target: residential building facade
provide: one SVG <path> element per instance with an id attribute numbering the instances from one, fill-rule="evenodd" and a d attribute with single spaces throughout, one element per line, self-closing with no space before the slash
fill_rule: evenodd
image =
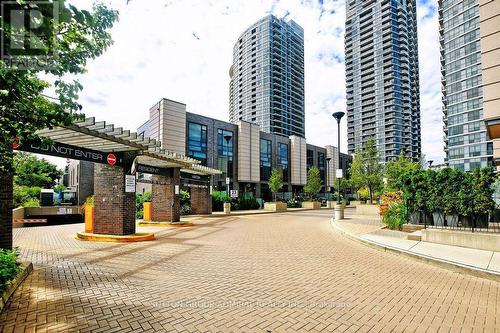
<path id="1" fill-rule="evenodd" d="M 420 104 L 416 7 L 416 0 L 348 0 L 346 5 L 345 62 L 346 70 L 348 145 L 348 153 L 355 153 L 356 148 L 362 148 L 363 143 L 372 137 L 376 142 L 381 160 L 385 162 L 396 159 L 402 152 L 414 161 L 420 160 L 421 152 Z"/>
<path id="2" fill-rule="evenodd" d="M 491 164 L 493 151 L 493 146 L 487 134 L 483 116 L 483 77 L 481 55 L 481 40 L 479 10 L 479 0 L 456 1 L 452 0 L 439 0 L 439 14 L 442 74 L 443 106 L 445 142 L 445 161 L 448 166 L 468 171 Z"/>
<path id="3" fill-rule="evenodd" d="M 229 119 L 231 123 L 236 124 L 241 121 L 251 122 L 259 125 L 262 132 L 287 136 L 294 135 L 305 137 L 304 79 L 304 33 L 302 27 L 292 20 L 279 19 L 272 15 L 268 15 L 250 26 L 238 39 L 233 48 L 233 62 L 230 70 L 229 109 Z"/>
<path id="4" fill-rule="evenodd" d="M 479 3 L 481 42 L 481 47 L 483 78 L 483 116 L 486 124 L 487 134 L 492 141 L 493 151 L 493 161 L 499 168 L 500 164 L 500 1 L 496 0 L 480 0 Z"/>
<path id="5" fill-rule="evenodd" d="M 139 128 L 138 133 L 153 138 L 167 137 L 171 133 L 176 133 L 177 142 L 184 142 L 182 151 L 174 151 L 200 160 L 203 165 L 221 170 L 222 175 L 212 177 L 211 182 L 215 189 L 226 190 L 226 178 L 230 177 L 230 190 L 239 190 L 240 194 L 251 193 L 255 196 L 267 200 L 271 200 L 271 193 L 267 185 L 272 169 L 276 168 L 282 171 L 284 183 L 283 191 L 291 195 L 301 193 L 306 182 L 308 168 L 315 166 L 319 169 L 324 185 L 322 191 L 327 191 L 328 187 L 332 187 L 335 180 L 335 170 L 338 164 L 338 148 L 332 146 L 320 147 L 308 144 L 305 138 L 296 135 L 286 136 L 261 131 L 259 125 L 250 122 L 240 121 L 236 124 L 215 119 L 186 111 L 186 105 L 168 99 L 163 99 L 151 108 L 149 120 Z M 352 160 L 350 155 L 341 154 L 341 163 L 346 170 Z M 162 141 L 163 148 L 168 149 L 170 143 Z M 161 119 L 168 119 L 163 128 Z"/>

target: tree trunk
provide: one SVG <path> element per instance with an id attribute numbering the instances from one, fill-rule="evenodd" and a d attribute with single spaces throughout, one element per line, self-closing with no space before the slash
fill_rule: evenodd
<path id="1" fill-rule="evenodd" d="M 368 186 L 370 199 L 370 204 L 373 204 L 373 196 L 371 186 Z"/>

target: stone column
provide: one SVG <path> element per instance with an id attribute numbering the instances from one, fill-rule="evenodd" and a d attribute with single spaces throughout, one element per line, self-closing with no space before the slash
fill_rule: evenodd
<path id="1" fill-rule="evenodd" d="M 208 186 L 204 187 L 198 187 L 196 186 L 191 188 L 191 198 L 190 196 L 191 204 L 192 214 L 212 214 L 212 200 Z"/>
<path id="2" fill-rule="evenodd" d="M 125 193 L 125 170 L 120 167 L 101 164 L 95 164 L 94 171 L 94 233 L 98 234 L 121 235 L 126 235 L 135 234 L 135 192 L 131 193 Z"/>
<path id="3" fill-rule="evenodd" d="M 13 191 L 13 179 L 12 174 L 8 174 L 2 173 L 0 176 L 0 248 L 5 249 L 12 249 L 13 241 L 12 227 Z"/>
<path id="4" fill-rule="evenodd" d="M 180 196 L 175 194 L 175 185 L 180 186 L 180 168 L 173 168 L 171 175 L 152 175 L 152 220 L 155 222 L 180 222 Z"/>

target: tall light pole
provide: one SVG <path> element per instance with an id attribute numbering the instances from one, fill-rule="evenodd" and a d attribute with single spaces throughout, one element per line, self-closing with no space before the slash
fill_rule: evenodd
<path id="1" fill-rule="evenodd" d="M 340 150 L 340 123 L 341 119 L 345 114 L 344 112 L 340 111 L 332 114 L 333 117 L 337 120 L 338 128 L 338 168 L 339 170 L 341 165 Z M 341 205 L 340 194 L 340 184 L 341 180 L 338 176 L 338 193 L 337 204 Z"/>
<path id="2" fill-rule="evenodd" d="M 327 171 L 326 174 L 326 190 L 329 194 L 330 193 L 329 178 L 329 163 L 331 159 L 331 157 L 327 157 L 326 160 Z M 329 196 L 327 199 L 328 200 L 330 200 Z"/>
<path id="3" fill-rule="evenodd" d="M 232 136 L 230 135 L 225 135 L 224 138 L 226 142 L 226 149 L 227 167 L 226 177 L 227 193 L 228 195 L 231 199 L 230 192 L 230 181 L 229 172 L 230 168 L 229 163 L 229 142 L 232 138 Z"/>

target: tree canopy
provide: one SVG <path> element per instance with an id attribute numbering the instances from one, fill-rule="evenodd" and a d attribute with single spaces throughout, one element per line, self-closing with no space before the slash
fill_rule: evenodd
<path id="1" fill-rule="evenodd" d="M 313 198 L 319 193 L 321 189 L 322 183 L 320 172 L 318 168 L 314 166 L 309 169 L 307 176 L 307 182 L 305 188 L 304 186 L 304 191 L 309 194 L 311 198 Z"/>
<path id="2" fill-rule="evenodd" d="M 408 158 L 401 151 L 401 153 L 398 159 L 394 161 L 390 161 L 385 165 L 385 169 L 384 176 L 386 179 L 386 191 L 399 191 L 403 189 L 402 176 L 406 173 L 421 170 L 422 168 L 421 164 L 417 162 L 413 162 Z"/>
<path id="3" fill-rule="evenodd" d="M 118 18 L 118 12 L 109 8 L 102 4 L 94 4 L 91 11 L 81 10 L 71 5 L 67 5 L 64 0 L 55 0 L 51 3 L 58 9 L 56 18 L 52 6 L 31 1 L 29 2 L 19 0 L 16 6 L 20 10 L 28 11 L 34 9 L 41 13 L 43 18 L 37 31 L 44 36 L 47 43 L 41 50 L 43 56 L 55 56 L 49 66 L 37 68 L 22 68 L 14 63 L 7 63 L 4 57 L 0 62 L 0 129 L 0 173 L 12 171 L 12 140 L 20 140 L 41 141 L 35 132 L 43 128 L 50 128 L 63 124 L 68 124 L 77 117 L 81 109 L 77 101 L 79 92 L 83 87 L 77 80 L 68 78 L 85 72 L 87 61 L 101 55 L 112 42 L 109 30 Z M 9 15 L 0 16 L 4 45 L 10 45 L 21 32 L 23 40 L 32 40 L 29 29 L 19 30 Z M 19 56 L 6 47 L 7 55 L 28 61 L 32 55 Z M 55 91 L 56 96 L 50 98 L 46 94 L 47 89 Z"/>
<path id="4" fill-rule="evenodd" d="M 16 153 L 14 156 L 14 182 L 16 185 L 33 187 L 51 188 L 56 184 L 56 180 L 62 177 L 63 171 L 57 168 L 57 166 L 43 159 L 37 158 L 36 156 L 26 153 Z"/>
<path id="5" fill-rule="evenodd" d="M 351 176 L 350 181 L 352 186 L 358 189 L 365 187 L 369 190 L 370 202 L 373 202 L 374 193 L 382 189 L 383 184 L 382 177 L 382 168 L 375 143 L 374 139 L 370 139 L 363 143 L 363 149 L 356 148 L 356 152 L 350 167 L 350 174 Z"/>
<path id="6" fill-rule="evenodd" d="M 273 169 L 270 178 L 268 182 L 268 185 L 274 197 L 274 201 L 276 201 L 276 193 L 280 191 L 283 186 L 283 180 L 282 173 L 281 171 L 277 169 Z"/>

